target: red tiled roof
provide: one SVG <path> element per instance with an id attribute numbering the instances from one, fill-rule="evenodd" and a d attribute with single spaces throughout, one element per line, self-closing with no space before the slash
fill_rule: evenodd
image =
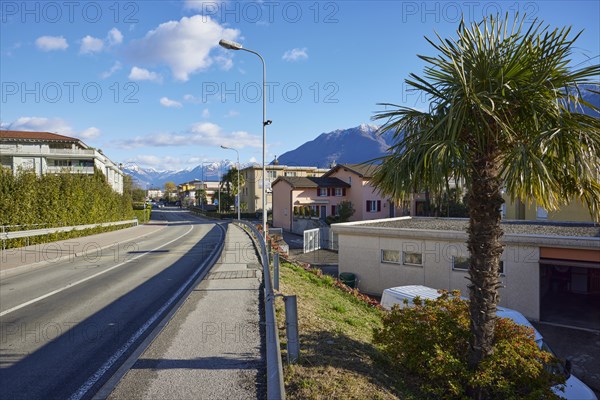
<path id="1" fill-rule="evenodd" d="M 10 139 L 33 140 L 55 141 L 70 142 L 79 142 L 79 139 L 48 132 L 38 132 L 24 131 L 4 130 L 0 130 L 0 139 Z"/>

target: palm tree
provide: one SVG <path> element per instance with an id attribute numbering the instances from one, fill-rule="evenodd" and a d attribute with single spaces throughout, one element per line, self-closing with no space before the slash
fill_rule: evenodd
<path id="1" fill-rule="evenodd" d="M 474 369 L 491 352 L 499 285 L 499 259 L 503 251 L 501 221 L 502 190 L 513 200 L 533 201 L 548 210 L 553 210 L 575 198 L 581 199 L 589 208 L 594 220 L 600 220 L 600 119 L 583 113 L 582 106 L 586 106 L 598 113 L 599 109 L 581 99 L 582 84 L 593 84 L 600 71 L 600 65 L 571 66 L 570 59 L 576 40 L 582 33 L 571 35 L 571 28 L 552 29 L 537 20 L 525 28 L 525 17 L 516 16 L 512 23 L 507 19 L 488 17 L 479 23 L 459 24 L 456 39 L 426 39 L 440 54 L 436 56 L 419 56 L 426 64 L 422 77 L 413 74 L 405 81 L 414 90 L 421 91 L 430 98 L 429 111 L 422 111 L 388 103 L 379 104 L 387 108 L 373 116 L 386 121 L 380 131 L 392 131 L 396 140 L 372 181 L 380 191 L 397 199 L 402 199 L 425 188 L 434 193 L 442 193 L 450 177 L 466 185 L 469 216 L 467 247 L 470 253 L 469 284 L 471 331 L 469 366 Z"/>

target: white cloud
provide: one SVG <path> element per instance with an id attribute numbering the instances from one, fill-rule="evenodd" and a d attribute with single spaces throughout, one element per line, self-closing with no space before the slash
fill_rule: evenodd
<path id="1" fill-rule="evenodd" d="M 95 127 L 90 127 L 80 132 L 76 132 L 66 121 L 60 118 L 32 117 L 21 117 L 11 123 L 7 124 L 3 124 L 2 128 L 10 130 L 25 131 L 36 131 L 56 133 L 59 134 L 76 137 L 82 139 L 94 139 L 100 136 L 100 130 Z"/>
<path id="2" fill-rule="evenodd" d="M 208 118 L 210 117 L 210 113 L 208 109 L 203 109 L 202 113 L 202 117 L 204 118 Z"/>
<path id="3" fill-rule="evenodd" d="M 221 127 L 213 123 L 207 122 L 199 122 L 191 126 L 186 132 L 180 133 L 163 133 L 141 136 L 118 143 L 121 148 L 129 149 L 147 146 L 161 147 L 174 146 L 189 146 L 193 145 L 210 146 L 218 147 L 222 145 L 239 148 L 247 147 L 262 148 L 262 138 L 250 134 L 244 131 L 224 132 Z"/>
<path id="4" fill-rule="evenodd" d="M 123 35 L 118 29 L 113 27 L 108 33 L 107 39 L 106 39 L 110 47 L 111 46 L 112 46 L 123 43 Z"/>
<path id="5" fill-rule="evenodd" d="M 182 103 L 179 102 L 174 100 L 169 99 L 166 97 L 162 97 L 160 100 L 160 104 L 168 108 L 180 108 L 182 107 Z"/>
<path id="6" fill-rule="evenodd" d="M 123 36 L 121 32 L 116 28 L 112 28 L 108 33 L 104 40 L 99 38 L 93 37 L 89 35 L 85 36 L 81 41 L 80 52 L 82 54 L 90 54 L 97 53 L 122 43 L 123 41 Z"/>
<path id="7" fill-rule="evenodd" d="M 295 48 L 287 51 L 283 54 L 282 59 L 289 62 L 304 60 L 308 59 L 307 48 Z"/>
<path id="8" fill-rule="evenodd" d="M 219 55 L 212 57 L 208 54 L 215 48 L 219 48 L 218 41 L 222 39 L 235 40 L 239 35 L 239 30 L 226 28 L 209 17 L 200 15 L 195 15 L 191 17 L 184 17 L 179 21 L 171 21 L 160 24 L 156 29 L 150 31 L 141 39 L 132 42 L 129 49 L 129 54 L 137 63 L 154 65 L 165 64 L 170 68 L 175 79 L 181 81 L 187 81 L 190 74 L 205 70 L 214 63 L 226 69 L 231 67 L 231 52 L 222 51 Z"/>
<path id="9" fill-rule="evenodd" d="M 118 61 L 116 61 L 110 69 L 109 71 L 106 71 L 101 74 L 101 76 L 104 80 L 105 79 L 111 76 L 116 72 L 122 68 L 122 66 L 120 62 Z"/>
<path id="10" fill-rule="evenodd" d="M 231 110 L 227 112 L 228 113 L 224 115 L 225 118 L 229 118 L 238 116 L 239 114 L 240 113 L 234 110 Z"/>
<path id="11" fill-rule="evenodd" d="M 42 36 L 36 39 L 35 43 L 38 48 L 43 51 L 65 50 L 69 47 L 66 39 L 62 36 Z"/>
<path id="12" fill-rule="evenodd" d="M 134 66 L 131 70 L 128 78 L 135 81 L 139 81 L 146 80 L 156 82 L 162 82 L 162 77 L 161 75 L 143 68 L 139 68 Z"/>
<path id="13" fill-rule="evenodd" d="M 100 136 L 100 130 L 95 127 L 91 127 L 86 129 L 78 134 L 75 135 L 78 137 L 84 139 L 94 139 Z"/>
<path id="14" fill-rule="evenodd" d="M 104 43 L 102 39 L 97 38 L 87 35 L 82 39 L 80 49 L 80 54 L 91 54 L 95 53 L 100 52 L 104 49 Z"/>

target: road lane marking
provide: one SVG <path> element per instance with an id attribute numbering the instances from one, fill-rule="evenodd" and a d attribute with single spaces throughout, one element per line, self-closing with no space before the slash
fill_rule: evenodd
<path id="1" fill-rule="evenodd" d="M 195 272 L 192 274 L 169 300 L 155 313 L 128 339 L 126 343 L 109 358 L 74 394 L 70 396 L 69 400 L 81 400 L 87 393 L 113 366 L 146 331 L 149 327 L 153 325 L 156 321 L 188 288 L 188 286 L 196 280 L 198 276 L 206 267 L 210 263 L 214 264 L 218 259 L 220 246 L 216 246 L 209 257 L 199 265 Z M 221 229 L 222 234 L 221 241 L 225 241 L 225 229 L 219 224 L 214 224 Z"/>
<path id="2" fill-rule="evenodd" d="M 48 261 L 46 260 L 42 260 L 33 263 L 6 269 L 4 270 L 0 270 L 0 278 L 9 278 L 15 276 L 21 275 L 21 273 L 25 273 L 33 270 L 37 270 L 43 268 L 42 264 L 46 263 L 47 265 Z M 165 228 L 164 226 L 154 231 L 146 232 L 138 236 L 128 239 L 127 242 L 132 242 L 144 237 L 152 235 L 159 232 Z M 98 250 L 104 250 L 116 246 L 120 245 L 120 242 L 115 242 L 99 248 Z M 73 256 L 78 257 L 85 254 L 82 250 L 71 254 Z M 51 244 L 55 244 L 55 243 L 60 245 L 62 241 L 52 242 L 46 243 L 43 245 Z M 15 248 L 15 250 L 20 250 L 26 248 Z M 112 232 L 104 232 L 107 233 L 114 233 L 120 231 L 114 231 Z M 83 238 L 88 238 L 92 236 L 82 237 Z M 68 241 L 72 239 L 67 239 L 64 241 Z M 148 224 L 149 227 L 151 224 Z"/>
<path id="3" fill-rule="evenodd" d="M 138 259 L 146 255 L 162 248 L 172 243 L 189 234 L 193 229 L 195 225 L 191 225 L 188 231 L 176 238 L 153 249 L 138 255 L 132 258 L 107 269 L 97 273 L 88 277 L 72 283 L 70 283 L 63 287 L 52 291 L 43 295 L 11 308 L 0 313 L 0 317 L 4 316 L 27 306 L 35 303 L 75 286 L 88 281 L 128 263 Z"/>

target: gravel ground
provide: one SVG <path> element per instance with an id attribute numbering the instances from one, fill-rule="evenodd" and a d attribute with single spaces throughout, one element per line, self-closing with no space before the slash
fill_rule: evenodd
<path id="1" fill-rule="evenodd" d="M 502 221 L 502 228 L 506 234 L 530 234 L 560 236 L 593 237 L 600 237 L 600 228 L 599 224 L 585 223 L 555 222 L 521 221 Z M 375 227 L 405 229 L 437 230 L 458 231 L 465 232 L 468 224 L 468 219 L 426 218 L 412 218 L 403 220 L 377 222 L 361 224 L 364 227 Z"/>

